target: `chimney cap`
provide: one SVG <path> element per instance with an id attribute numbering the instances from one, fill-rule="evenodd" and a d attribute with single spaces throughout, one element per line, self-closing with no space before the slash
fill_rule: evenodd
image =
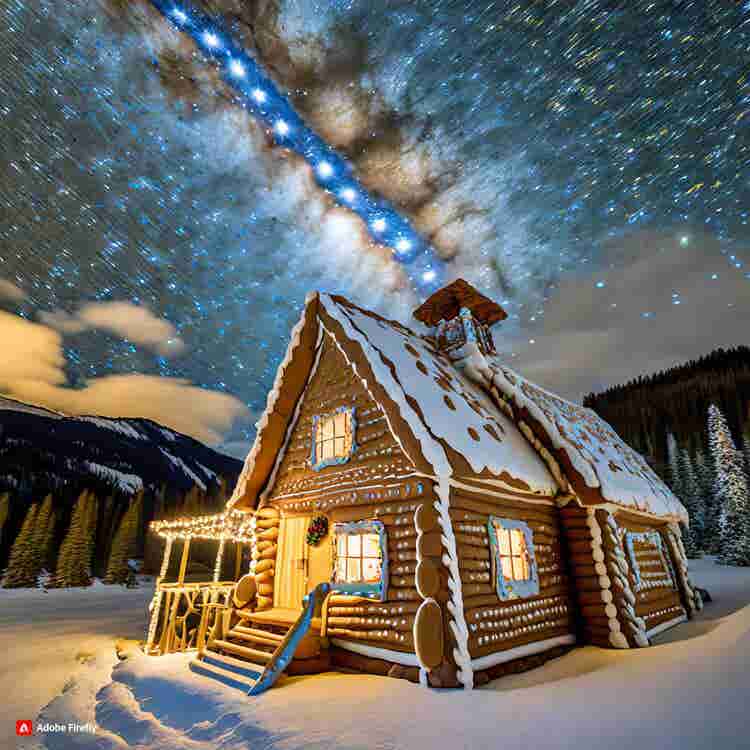
<path id="1" fill-rule="evenodd" d="M 478 292 L 474 287 L 464 280 L 460 278 L 434 293 L 418 308 L 413 313 L 413 317 L 430 327 L 437 325 L 442 320 L 449 320 L 457 316 L 462 308 L 468 308 L 477 320 L 489 326 L 507 318 L 507 314 L 501 306 Z"/>

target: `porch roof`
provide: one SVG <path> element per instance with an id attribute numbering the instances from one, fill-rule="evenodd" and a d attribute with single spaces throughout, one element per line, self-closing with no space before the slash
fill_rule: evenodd
<path id="1" fill-rule="evenodd" d="M 200 539 L 225 540 L 245 543 L 249 543 L 254 532 L 254 514 L 229 509 L 220 513 L 208 515 L 165 520 L 153 521 L 150 525 L 151 531 L 165 538 L 182 539 L 193 538 Z"/>

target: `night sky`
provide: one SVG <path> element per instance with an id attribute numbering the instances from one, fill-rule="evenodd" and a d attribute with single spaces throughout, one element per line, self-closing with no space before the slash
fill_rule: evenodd
<path id="1" fill-rule="evenodd" d="M 430 290 L 460 275 L 503 304 L 511 316 L 494 330 L 499 349 L 525 375 L 576 400 L 583 394 L 750 338 L 750 2 L 574 2 L 337 2 L 212 0 L 197 4 L 117 0 L 7 0 L 0 11 L 0 279 L 0 392 L 65 411 L 151 417 L 241 454 L 249 439 L 307 291 L 331 290 L 403 322 Z"/>

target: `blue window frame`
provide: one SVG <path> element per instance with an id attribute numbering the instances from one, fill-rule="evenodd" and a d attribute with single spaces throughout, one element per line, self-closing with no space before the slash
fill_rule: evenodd
<path id="1" fill-rule="evenodd" d="M 624 545 L 635 583 L 634 587 L 636 591 L 662 586 L 676 588 L 676 578 L 670 557 L 664 550 L 662 538 L 658 531 L 638 532 L 625 532 Z M 651 553 L 652 559 L 649 563 L 649 569 L 644 571 L 638 560 L 635 547 L 636 543 Z M 658 560 L 653 559 L 654 554 L 658 556 Z"/>
<path id="2" fill-rule="evenodd" d="M 356 448 L 354 438 L 356 430 L 355 407 L 340 407 L 330 414 L 313 416 L 312 432 L 311 467 L 316 471 L 328 466 L 347 462 Z"/>
<path id="3" fill-rule="evenodd" d="M 492 570 L 498 596 L 502 601 L 539 595 L 539 581 L 533 541 L 533 533 L 528 524 L 522 521 L 491 516 L 487 522 L 492 554 Z"/>
<path id="4" fill-rule="evenodd" d="M 384 524 L 380 521 L 371 520 L 347 523 L 338 523 L 334 525 L 334 552 L 335 556 L 332 587 L 337 592 L 366 597 L 382 601 L 386 599 L 387 592 L 388 570 L 387 538 Z"/>

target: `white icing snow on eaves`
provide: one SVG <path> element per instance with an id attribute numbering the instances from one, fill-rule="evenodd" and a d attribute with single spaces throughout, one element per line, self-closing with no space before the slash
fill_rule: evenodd
<path id="1" fill-rule="evenodd" d="M 401 416 L 406 420 L 419 443 L 423 454 L 438 476 L 448 476 L 453 472 L 444 448 L 433 438 L 416 412 L 406 399 L 403 389 L 381 357 L 380 353 L 359 330 L 354 327 L 348 315 L 326 294 L 321 294 L 320 299 L 329 315 L 341 325 L 347 337 L 360 345 L 378 383 L 385 388 L 389 396 L 398 406 Z"/>
<path id="2" fill-rule="evenodd" d="M 440 439 L 468 462 L 473 472 L 479 475 L 486 469 L 496 477 L 506 474 L 527 484 L 531 491 L 554 496 L 558 487 L 548 468 L 509 418 L 503 414 L 481 387 L 429 347 L 422 337 L 401 326 L 397 326 L 356 308 L 338 304 L 325 295 L 321 295 L 326 311 L 345 326 L 346 335 L 361 344 L 366 356 L 379 380 L 392 398 L 399 396 L 399 408 L 420 442 L 438 446 L 441 455 L 446 452 L 436 438 Z M 410 406 L 406 395 L 420 406 L 422 417 Z M 435 467 L 435 474 L 445 476 L 452 474 L 452 469 L 444 473 Z M 383 362 L 384 357 L 394 366 L 395 378 L 390 367 Z"/>
<path id="3" fill-rule="evenodd" d="M 254 470 L 256 460 L 261 448 L 263 433 L 274 410 L 286 372 L 295 350 L 299 346 L 302 332 L 306 322 L 310 304 L 316 295 L 312 293 L 307 295 L 301 318 L 292 330 L 290 340 L 284 358 L 278 368 L 273 386 L 267 397 L 266 406 L 262 415 L 256 423 L 256 436 L 252 447 L 246 459 L 232 495 L 227 504 L 231 508 L 244 494 L 247 483 Z"/>

